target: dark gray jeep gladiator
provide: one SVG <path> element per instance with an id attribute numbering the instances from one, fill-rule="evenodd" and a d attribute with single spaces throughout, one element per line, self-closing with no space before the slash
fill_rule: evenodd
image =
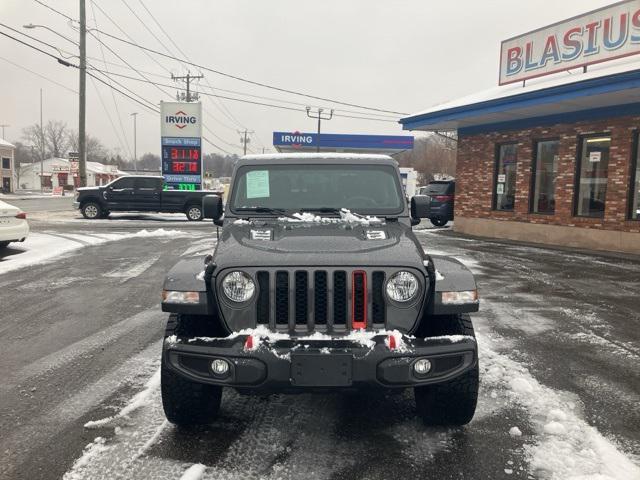
<path id="1" fill-rule="evenodd" d="M 219 411 L 223 388 L 230 387 L 242 393 L 257 394 L 364 389 L 413 389 L 418 415 L 428 424 L 461 425 L 470 422 L 475 412 L 479 384 L 478 351 L 469 313 L 479 311 L 476 282 L 471 272 L 456 259 L 426 253 L 411 229 L 428 208 L 424 197 L 415 197 L 409 205 L 405 197 L 396 160 L 382 155 L 296 154 L 244 156 L 235 167 L 226 207 L 219 196 L 204 197 L 204 215 L 220 227 L 214 252 L 205 256 L 182 260 L 168 273 L 163 286 L 162 310 L 170 313 L 163 342 L 161 384 L 163 407 L 168 420 L 179 425 L 211 423 Z"/>
<path id="2" fill-rule="evenodd" d="M 164 178 L 160 176 L 123 176 L 104 186 L 78 188 L 74 207 L 79 209 L 84 217 L 91 220 L 108 217 L 111 211 L 123 211 L 175 213 L 184 213 L 190 221 L 199 221 L 203 218 L 202 205 L 203 197 L 214 193 L 210 191 L 194 190 L 163 190 Z"/>

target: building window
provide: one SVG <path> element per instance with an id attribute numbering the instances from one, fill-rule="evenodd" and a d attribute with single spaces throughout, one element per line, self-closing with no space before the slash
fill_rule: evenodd
<path id="1" fill-rule="evenodd" d="M 631 191 L 630 218 L 634 220 L 640 220 L 640 149 L 638 146 L 640 139 L 640 134 L 636 134 L 636 142 L 635 140 L 636 150 L 632 164 L 631 181 Z"/>
<path id="2" fill-rule="evenodd" d="M 494 204 L 493 206 L 495 210 L 510 211 L 514 209 L 515 200 L 516 184 L 517 156 L 517 144 L 506 144 L 498 146 L 496 158 L 496 172 L 494 186 Z"/>
<path id="3" fill-rule="evenodd" d="M 580 154 L 578 160 L 577 191 L 575 215 L 600 218 L 604 217 L 607 184 L 609 155 L 610 151 L 611 137 L 607 135 L 597 135 L 599 136 L 582 137 L 580 144 Z"/>
<path id="4" fill-rule="evenodd" d="M 9 158 L 3 157 L 2 160 L 2 169 L 11 169 L 11 159 Z"/>
<path id="5" fill-rule="evenodd" d="M 532 213 L 555 214 L 555 187 L 559 157 L 559 140 L 549 140 L 537 142 L 536 155 L 533 172 L 532 209 Z"/>

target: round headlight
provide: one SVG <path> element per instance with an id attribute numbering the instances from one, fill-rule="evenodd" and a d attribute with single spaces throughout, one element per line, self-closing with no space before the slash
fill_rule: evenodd
<path id="1" fill-rule="evenodd" d="M 233 271 L 225 276 L 222 282 L 222 288 L 226 297 L 232 301 L 237 302 L 245 302 L 249 300 L 253 297 L 255 290 L 255 284 L 251 278 L 246 273 L 239 271 Z"/>
<path id="2" fill-rule="evenodd" d="M 404 270 L 393 275 L 388 281 L 386 287 L 387 295 L 393 300 L 397 302 L 406 302 L 414 299 L 419 289 L 419 283 L 417 277 L 411 273 Z"/>

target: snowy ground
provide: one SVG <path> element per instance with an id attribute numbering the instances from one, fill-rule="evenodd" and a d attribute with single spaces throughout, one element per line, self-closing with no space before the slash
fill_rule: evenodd
<path id="1" fill-rule="evenodd" d="M 478 331 L 482 384 L 477 415 L 468 427 L 452 429 L 425 428 L 415 418 L 411 392 L 396 395 L 370 394 L 247 397 L 225 391 L 220 419 L 209 427 L 181 431 L 165 421 L 159 397 L 158 363 L 164 315 L 157 313 L 161 274 L 179 257 L 200 254 L 214 246 L 213 228 L 190 224 L 164 226 L 134 218 L 115 222 L 95 224 L 79 247 L 37 268 L 22 268 L 0 276 L 0 302 L 5 319 L 0 327 L 4 345 L 0 352 L 0 362 L 7 369 L 0 388 L 1 478 L 51 478 L 84 479 L 112 478 L 223 479 L 380 479 L 395 478 L 621 480 L 640 479 L 640 339 L 638 299 L 640 260 L 595 256 L 452 237 L 448 229 L 427 229 L 418 234 L 427 252 L 453 254 L 476 272 L 481 290 L 481 312 L 473 317 Z M 74 235 L 77 224 L 49 222 L 33 235 Z M 173 228 L 187 233 L 175 236 L 137 234 L 143 229 Z"/>

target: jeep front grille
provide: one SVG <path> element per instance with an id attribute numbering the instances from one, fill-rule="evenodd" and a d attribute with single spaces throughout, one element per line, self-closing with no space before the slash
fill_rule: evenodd
<path id="1" fill-rule="evenodd" d="M 384 271 L 346 270 L 322 270 L 311 271 L 303 270 L 281 271 L 257 271 L 256 276 L 259 289 L 256 308 L 256 324 L 263 324 L 278 329 L 284 328 L 307 331 L 345 330 L 355 328 L 384 328 L 386 307 L 383 292 L 385 275 Z"/>

